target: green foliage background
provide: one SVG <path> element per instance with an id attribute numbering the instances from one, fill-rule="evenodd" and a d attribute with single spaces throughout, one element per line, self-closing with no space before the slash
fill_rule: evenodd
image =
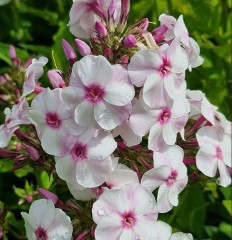
<path id="1" fill-rule="evenodd" d="M 162 12 L 178 17 L 180 13 L 184 15 L 184 20 L 191 36 L 197 41 L 201 49 L 201 54 L 205 60 L 204 64 L 191 72 L 188 72 L 186 78 L 189 89 L 195 90 L 199 89 L 203 91 L 211 102 L 219 107 L 220 111 L 224 113 L 228 119 L 232 120 L 231 101 L 231 35 L 232 10 L 231 1 L 222 0 L 131 0 L 131 12 L 129 20 L 131 24 L 144 17 L 148 17 L 151 23 L 150 30 L 159 25 L 158 17 Z M 50 60 L 48 66 L 50 68 L 55 68 L 55 63 L 59 69 L 67 69 L 67 63 L 60 42 L 63 37 L 71 43 L 73 43 L 74 38 L 66 27 L 69 19 L 68 15 L 72 2 L 71 0 L 51 0 L 47 1 L 31 0 L 12 0 L 10 4 L 0 7 L 0 76 L 12 66 L 8 54 L 10 43 L 17 47 L 17 55 L 24 60 L 41 55 L 47 56 Z M 211 182 L 202 184 L 196 183 L 182 193 L 180 197 L 181 204 L 168 215 L 162 214 L 161 218 L 170 223 L 177 230 L 193 233 L 196 239 L 231 240 L 231 188 L 220 188 Z M 7 159 L 0 159 L 0 226 L 9 232 L 3 239 L 24 239 L 23 223 L 20 217 L 20 212 L 28 210 L 29 205 L 25 200 L 25 196 L 34 194 L 38 183 L 45 188 L 49 188 L 52 181 L 47 173 L 29 166 L 11 173 L 12 162 Z M 1 105 L 0 106 L 0 116 L 3 117 Z"/>

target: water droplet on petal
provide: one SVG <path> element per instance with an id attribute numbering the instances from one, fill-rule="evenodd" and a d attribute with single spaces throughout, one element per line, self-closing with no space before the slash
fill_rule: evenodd
<path id="1" fill-rule="evenodd" d="M 92 61 L 93 66 L 95 63 L 96 65 L 95 61 Z"/>
<path id="2" fill-rule="evenodd" d="M 152 198 L 148 201 L 153 202 L 153 199 Z"/>
<path id="3" fill-rule="evenodd" d="M 102 208 L 97 211 L 98 215 L 102 216 L 105 215 L 106 212 L 105 209 Z"/>
<path id="4" fill-rule="evenodd" d="M 85 176 L 84 177 L 85 180 L 89 178 L 88 177 L 87 175 Z"/>

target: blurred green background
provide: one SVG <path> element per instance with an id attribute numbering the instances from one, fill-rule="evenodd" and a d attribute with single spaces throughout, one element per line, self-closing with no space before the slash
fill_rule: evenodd
<path id="1" fill-rule="evenodd" d="M 186 75 L 188 88 L 194 90 L 201 89 L 213 104 L 218 106 L 220 111 L 224 113 L 228 119 L 232 119 L 231 106 L 232 102 L 231 57 L 231 34 L 232 10 L 231 1 L 222 0 L 132 0 L 130 17 L 128 22 L 132 24 L 142 18 L 148 17 L 151 23 L 150 30 L 159 25 L 158 18 L 161 13 L 167 13 L 177 18 L 180 14 L 184 14 L 184 20 L 190 34 L 198 43 L 201 49 L 201 54 L 205 60 L 204 64 Z M 56 68 L 52 56 L 52 50 L 58 68 L 66 70 L 67 64 L 60 42 L 62 37 L 72 43 L 74 39 L 67 27 L 69 11 L 72 4 L 72 0 L 13 0 L 8 4 L 0 7 L 0 75 L 7 71 L 12 66 L 8 55 L 10 43 L 16 47 L 18 57 L 24 60 L 42 55 L 47 56 L 50 60 L 47 68 Z M 169 222 L 175 229 L 193 233 L 195 238 L 199 240 L 231 240 L 231 188 L 219 188 L 214 183 L 206 184 L 196 183 L 181 195 L 181 206 L 177 207 L 171 214 L 160 217 Z M 25 196 L 32 194 L 37 187 L 32 185 L 39 181 L 45 188 L 49 188 L 50 180 L 46 172 L 39 172 L 39 176 L 35 176 L 34 168 L 28 167 L 11 173 L 12 161 L 1 159 L 0 164 L 0 200 L 5 203 L 5 208 L 9 209 L 7 220 L 4 227 L 9 232 L 3 239 L 20 239 L 20 235 L 13 233 L 23 231 L 23 223 L 20 219 L 20 211 L 28 209 L 29 204 L 25 202 Z M 0 226 L 5 213 L 1 211 L 3 205 L 0 201 Z"/>

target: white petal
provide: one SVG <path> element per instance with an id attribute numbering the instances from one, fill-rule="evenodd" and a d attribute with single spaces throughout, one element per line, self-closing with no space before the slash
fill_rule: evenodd
<path id="1" fill-rule="evenodd" d="M 150 74 L 154 73 L 154 71 L 159 69 L 163 62 L 162 58 L 160 56 L 157 51 L 151 50 L 141 50 L 133 55 L 130 62 L 128 66 L 129 75 L 130 79 L 133 83 L 135 86 L 139 87 L 143 86 L 147 78 Z"/>
<path id="2" fill-rule="evenodd" d="M 206 144 L 202 145 L 197 153 L 196 158 L 196 162 L 197 168 L 207 176 L 212 177 L 213 177 L 216 175 L 217 167 L 217 163 L 216 152 L 215 148 L 211 145 L 209 144 Z"/>
<path id="3" fill-rule="evenodd" d="M 183 72 L 187 69 L 189 62 L 188 56 L 187 54 L 180 45 L 180 40 L 181 39 L 177 38 L 175 39 L 174 39 L 169 48 L 167 53 L 167 57 L 170 62 L 171 66 L 171 67 L 170 71 L 174 73 L 179 73 Z"/>
<path id="4" fill-rule="evenodd" d="M 84 57 L 78 62 L 77 68 L 78 74 L 84 84 L 87 86 L 91 84 L 96 84 L 96 83 L 101 85 L 104 86 L 112 79 L 113 75 L 113 71 L 112 67 L 108 61 L 102 56 L 96 56 L 88 55 Z"/>
<path id="5" fill-rule="evenodd" d="M 231 177 L 229 172 L 226 166 L 223 162 L 219 160 L 218 163 L 218 168 L 220 176 L 219 179 L 217 179 L 218 184 L 224 187 L 226 187 L 230 185 L 231 183 Z"/>
<path id="6" fill-rule="evenodd" d="M 31 206 L 29 210 L 29 214 L 31 218 L 34 222 L 36 226 L 40 226 L 45 228 L 46 229 L 50 226 L 55 216 L 55 207 L 52 201 L 51 200 L 41 199 L 40 200 L 34 201 Z"/>
<path id="7" fill-rule="evenodd" d="M 109 238 L 114 239 L 120 239 L 123 229 L 121 226 L 121 218 L 117 215 L 108 215 L 103 217 L 97 226 L 95 230 L 95 236 L 96 240 L 109 240 Z"/>
<path id="8" fill-rule="evenodd" d="M 73 227 L 72 226 L 70 218 L 60 209 L 56 208 L 55 211 L 55 215 L 54 219 L 52 223 L 47 229 L 48 234 L 48 238 L 55 239 L 58 237 L 61 239 L 68 240 L 70 240 L 72 236 Z"/>
<path id="9" fill-rule="evenodd" d="M 113 105 L 119 106 L 123 106 L 129 103 L 133 98 L 135 94 L 133 86 L 130 85 L 125 83 L 115 82 L 110 82 L 105 88 L 106 96 L 105 94 L 104 100 Z"/>
<path id="10" fill-rule="evenodd" d="M 59 177 L 64 180 L 72 184 L 72 183 L 76 181 L 76 165 L 71 158 L 72 157 L 66 156 L 68 157 L 59 158 L 57 157 L 55 158 L 56 162 L 56 166 L 55 164 L 56 171 Z"/>
<path id="11" fill-rule="evenodd" d="M 169 123 L 165 125 L 164 124 L 162 133 L 164 141 L 169 145 L 174 145 L 176 141 L 177 136 L 177 132 L 176 131 L 173 127 L 172 124 Z"/>
<path id="12" fill-rule="evenodd" d="M 157 202 L 158 212 L 163 213 L 165 213 L 171 210 L 173 206 L 172 205 L 169 201 L 168 199 L 168 195 L 169 189 L 166 184 L 162 184 L 164 185 L 161 185 L 158 191 Z"/>
<path id="13" fill-rule="evenodd" d="M 94 105 L 93 105 L 87 101 L 83 101 L 83 102 L 79 104 L 76 108 L 74 113 L 75 115 L 75 119 L 76 123 L 80 125 L 80 126 L 87 127 L 96 127 L 96 122 L 94 118 Z"/>
<path id="14" fill-rule="evenodd" d="M 161 108 L 165 106 L 166 106 L 166 100 L 167 96 L 165 96 L 166 93 L 164 89 L 164 80 L 161 75 L 157 72 L 156 74 L 154 71 L 154 74 L 148 76 L 148 77 L 144 85 L 143 91 L 143 95 L 144 101 L 147 105 L 153 108 Z"/>
<path id="15" fill-rule="evenodd" d="M 107 130 L 111 130 L 115 128 L 115 127 L 119 125 L 129 117 L 129 110 L 130 106 L 114 106 L 106 102 L 101 102 L 103 103 L 98 103 L 98 104 L 94 106 L 94 116 L 97 122 L 103 129 Z"/>
<path id="16" fill-rule="evenodd" d="M 105 133 L 106 132 L 102 132 L 95 138 L 94 138 L 89 142 L 88 147 L 88 156 L 93 159 L 100 160 L 105 158 L 111 154 L 113 153 L 117 146 L 117 144 L 111 134 Z"/>
<path id="17" fill-rule="evenodd" d="M 155 240 L 169 240 L 169 239 L 171 236 L 172 230 L 171 226 L 166 223 L 162 221 L 157 221 L 156 223 L 158 231 L 157 230 L 158 234 L 157 239 Z"/>
<path id="18" fill-rule="evenodd" d="M 159 167 L 154 169 L 148 170 L 150 171 L 145 172 L 141 180 L 141 184 L 152 192 L 157 188 L 162 185 L 162 184 L 166 182 L 166 180 L 170 174 L 170 168 L 167 166 L 161 166 Z"/>

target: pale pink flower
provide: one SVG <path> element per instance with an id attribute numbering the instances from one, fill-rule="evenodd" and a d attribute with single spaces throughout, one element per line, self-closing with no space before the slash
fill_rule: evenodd
<path id="1" fill-rule="evenodd" d="M 81 38 L 90 38 L 93 34 L 95 29 L 94 29 L 96 21 L 103 19 L 106 20 L 107 18 L 107 14 L 111 1 L 105 0 L 74 0 L 69 14 L 70 18 L 69 24 L 70 28 L 70 32 L 75 36 Z M 117 0 L 117 5 L 115 10 L 113 14 L 113 17 L 117 24 L 120 16 L 121 1 Z"/>
<path id="2" fill-rule="evenodd" d="M 143 95 L 144 101 L 151 107 L 157 108 L 159 107 L 163 107 L 163 102 L 165 102 L 165 95 L 169 95 L 172 99 L 176 99 L 179 96 L 184 97 L 186 90 L 186 84 L 184 80 L 184 73 L 188 66 L 188 57 L 186 53 L 180 45 L 179 39 L 175 39 L 170 46 L 164 44 L 158 51 L 150 50 L 142 50 L 138 52 L 132 57 L 130 62 L 128 66 L 129 76 L 134 85 L 141 88 L 144 84 Z"/>
<path id="3" fill-rule="evenodd" d="M 29 124 L 31 123 L 29 119 L 26 117 L 27 113 L 30 109 L 26 100 L 27 99 L 22 99 L 18 104 L 13 106 L 12 109 L 8 108 L 7 107 L 4 111 L 5 116 L 5 122 L 4 124 L 0 126 L 0 148 L 2 148 L 7 147 L 10 140 L 12 136 L 16 129 L 18 129 L 20 125 L 25 124 Z"/>
<path id="4" fill-rule="evenodd" d="M 193 240 L 193 238 L 192 234 L 188 233 L 176 232 L 177 233 L 173 233 L 170 239 L 171 240 Z"/>
<path id="5" fill-rule="evenodd" d="M 172 230 L 171 226 L 166 223 L 162 221 L 157 221 L 157 236 L 156 240 L 169 240 L 172 234 Z"/>
<path id="6" fill-rule="evenodd" d="M 99 198 L 93 205 L 92 211 L 93 219 L 97 226 L 95 230 L 95 236 L 96 240 L 103 240 L 114 239 L 129 240 L 140 239 L 147 240 L 156 239 L 157 232 L 156 221 L 157 217 L 157 213 L 155 204 L 156 202 L 154 197 L 151 192 L 144 188 L 139 184 L 133 183 L 135 184 L 126 184 L 123 188 L 119 189 L 108 190 L 102 194 Z"/>
<path id="7" fill-rule="evenodd" d="M 26 80 L 23 87 L 23 91 L 22 95 L 20 99 L 24 98 L 26 96 L 31 93 L 35 90 L 38 79 L 42 76 L 44 72 L 43 67 L 47 64 L 48 60 L 46 57 L 40 57 L 39 60 L 35 59 L 32 59 L 32 63 L 29 66 L 26 71 Z"/>
<path id="8" fill-rule="evenodd" d="M 70 218 L 59 208 L 55 208 L 54 204 L 51 200 L 41 199 L 33 202 L 29 210 L 29 214 L 22 212 L 21 214 L 25 222 L 25 226 L 26 230 L 27 238 L 31 240 L 39 240 L 37 239 L 49 240 L 53 239 L 60 240 L 71 240 L 73 228 L 71 222 Z"/>
<path id="9" fill-rule="evenodd" d="M 231 178 L 227 167 L 232 167 L 231 160 L 231 134 L 225 133 L 223 129 L 219 127 L 211 126 L 207 126 L 199 129 L 196 135 L 198 143 L 200 148 L 196 156 L 196 164 L 198 169 L 207 176 L 211 177 L 215 177 L 218 169 L 220 176 L 218 180 L 218 184 L 225 187 L 231 183 Z"/>
<path id="10" fill-rule="evenodd" d="M 195 119 L 202 115 L 213 125 L 217 124 L 216 123 L 216 118 L 215 118 L 217 107 L 211 104 L 206 97 L 204 93 L 198 90 L 197 91 L 191 90 L 187 90 L 187 94 L 186 95 L 190 104 L 191 108 L 190 109 L 190 116 L 188 117 Z"/>
<path id="11" fill-rule="evenodd" d="M 145 136 L 149 131 L 148 144 L 148 148 L 154 151 L 157 151 L 161 148 L 166 144 L 171 145 L 175 144 L 177 136 L 177 133 L 181 131 L 184 127 L 188 119 L 188 105 L 184 99 L 178 100 L 160 109 L 154 109 L 150 108 L 140 99 L 133 107 L 129 121 L 130 126 L 133 130 L 136 135 L 141 136 Z"/>
<path id="12" fill-rule="evenodd" d="M 121 164 L 118 164 L 115 169 L 112 170 L 106 178 L 105 183 L 102 185 L 98 187 L 94 188 L 85 188 L 77 183 L 73 184 L 68 184 L 69 189 L 73 196 L 78 200 L 89 200 L 93 198 L 97 198 L 108 189 L 119 189 L 123 187 L 124 185 L 132 183 L 137 183 L 139 182 L 137 174 L 125 165 Z M 115 158 L 112 160 L 115 161 Z"/>
<path id="13" fill-rule="evenodd" d="M 189 65 L 188 67 L 190 71 L 194 68 L 197 67 L 203 63 L 203 58 L 199 55 L 200 53 L 200 49 L 198 45 L 195 40 L 190 37 L 188 31 L 186 27 L 183 19 L 183 15 L 180 15 L 178 19 L 177 20 L 173 17 L 165 14 L 161 14 L 159 18 L 160 23 L 161 21 L 161 26 L 157 29 L 162 29 L 161 33 L 159 30 L 158 34 L 162 34 L 164 40 L 166 41 L 170 41 L 176 38 L 180 38 L 181 42 L 189 56 Z M 154 29 L 152 33 L 154 32 L 154 36 L 157 38 L 156 34 L 158 30 Z"/>
<path id="14" fill-rule="evenodd" d="M 126 69 L 119 65 L 112 65 L 102 56 L 86 56 L 74 64 L 72 72 L 69 90 L 66 90 L 66 98 L 71 99 L 72 95 L 74 100 L 69 100 L 71 104 L 76 105 L 75 114 L 75 120 L 77 124 L 86 127 L 102 128 L 106 130 L 111 130 L 119 125 L 129 117 L 129 111 L 131 107 L 131 101 L 135 94 L 133 85 L 129 82 Z"/>
<path id="15" fill-rule="evenodd" d="M 63 90 L 59 88 L 52 90 L 48 88 L 36 96 L 33 100 L 31 105 L 31 109 L 27 115 L 28 117 L 35 126 L 43 148 L 47 153 L 58 156 L 62 156 L 65 155 L 65 148 L 66 138 L 69 134 L 78 136 L 86 129 L 77 125 L 74 120 L 74 109 L 69 105 L 64 102 L 61 96 Z"/>
<path id="16" fill-rule="evenodd" d="M 164 148 L 162 152 L 154 152 L 154 168 L 146 172 L 143 176 L 141 181 L 143 186 L 147 188 L 151 191 L 153 191 L 159 187 L 157 199 L 157 203 L 158 211 L 162 213 L 167 212 L 171 210 L 173 206 L 178 206 L 178 194 L 184 189 L 186 185 L 188 180 L 187 173 L 187 169 L 183 162 L 184 153 L 182 148 L 176 145 Z"/>
<path id="17" fill-rule="evenodd" d="M 70 139 L 65 139 L 69 145 L 69 154 L 64 157 L 56 157 L 56 168 L 58 176 L 62 179 L 72 184 L 76 182 L 84 187 L 88 187 L 89 188 L 98 186 L 105 182 L 106 178 L 110 173 L 112 168 L 112 159 L 110 156 L 113 152 L 116 149 L 117 145 L 113 138 L 111 134 L 103 131 L 99 132 L 93 137 L 92 132 L 88 130 L 78 137 L 70 137 Z"/>
<path id="18" fill-rule="evenodd" d="M 127 120 L 120 125 L 121 126 L 116 127 L 113 131 L 113 136 L 116 137 L 120 135 L 126 145 L 127 146 L 129 147 L 137 145 L 141 143 L 142 141 L 142 137 L 135 134 L 133 130 L 130 126 L 130 124 L 128 120 Z"/>

